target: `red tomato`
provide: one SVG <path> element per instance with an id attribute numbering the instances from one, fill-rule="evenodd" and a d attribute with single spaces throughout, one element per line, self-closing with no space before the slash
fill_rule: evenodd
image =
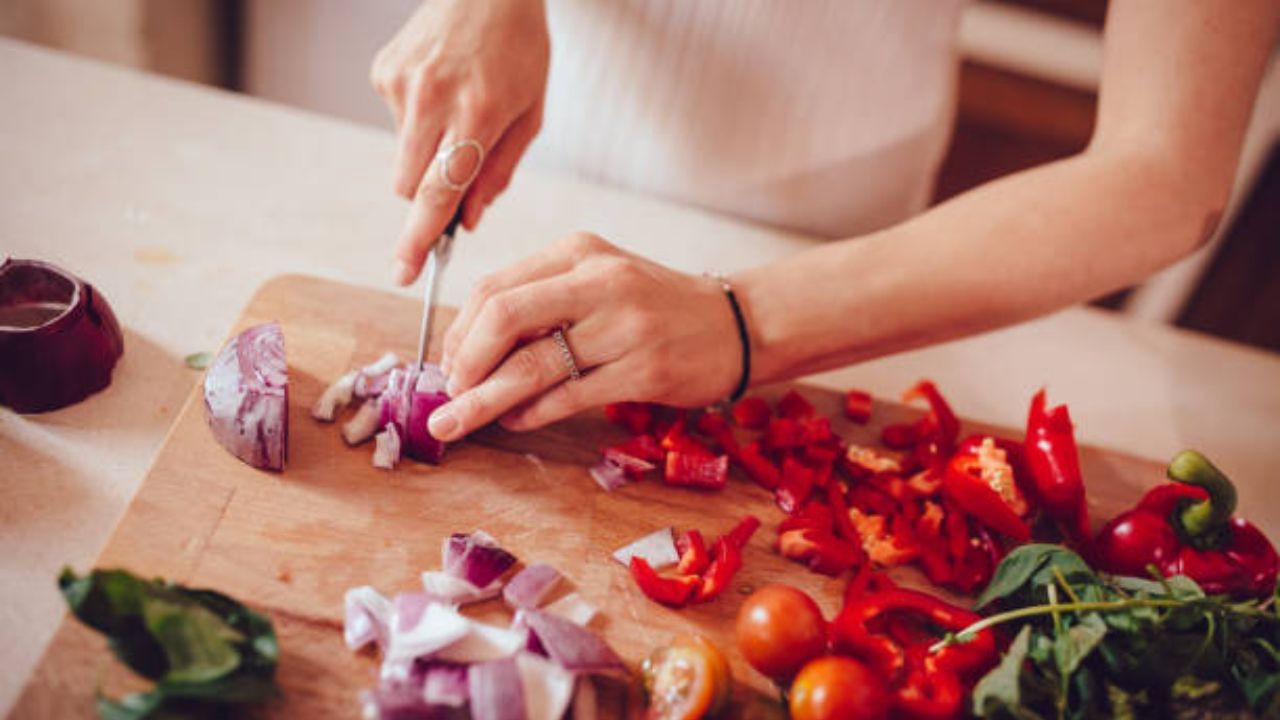
<path id="1" fill-rule="evenodd" d="M 768 677 L 783 679 L 791 678 L 807 663 L 825 652 L 827 643 L 826 623 L 818 606 L 807 594 L 793 587 L 782 585 L 769 585 L 753 593 L 743 604 L 737 616 L 736 635 L 738 646 L 747 662 Z"/>
<path id="2" fill-rule="evenodd" d="M 791 687 L 789 708 L 792 720 L 843 720 L 856 718 L 860 720 L 882 720 L 888 716 L 890 700 L 886 684 L 879 675 L 860 662 L 847 657 L 829 656 L 812 661 L 801 670 Z"/>
<path id="3" fill-rule="evenodd" d="M 673 641 L 669 646 L 657 649 L 642 662 L 642 671 L 645 687 L 650 697 L 646 720 L 696 720 L 717 714 L 728 701 L 731 690 L 731 677 L 728 663 L 720 652 L 709 641 L 699 636 L 682 636 Z"/>

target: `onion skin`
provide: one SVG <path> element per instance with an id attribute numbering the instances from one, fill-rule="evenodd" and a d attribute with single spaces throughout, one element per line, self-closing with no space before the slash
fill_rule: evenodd
<path id="1" fill-rule="evenodd" d="M 268 470 L 283 471 L 287 458 L 288 432 L 288 385 L 282 332 L 278 323 L 272 322 L 248 328 L 230 340 L 210 365 L 205 375 L 204 392 L 206 419 L 215 438 L 225 449 L 251 466 Z"/>
<path id="2" fill-rule="evenodd" d="M 33 260 L 8 259 L 0 267 L 0 303 L 9 306 L 37 302 L 67 303 L 67 308 L 49 321 L 34 327 L 0 327 L 0 403 L 20 413 L 46 412 L 71 405 L 108 386 L 115 366 L 124 349 L 123 336 L 117 320 L 105 298 L 86 282 L 55 265 Z"/>

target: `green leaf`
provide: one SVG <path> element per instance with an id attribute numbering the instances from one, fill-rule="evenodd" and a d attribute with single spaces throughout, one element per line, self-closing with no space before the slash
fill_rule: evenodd
<path id="1" fill-rule="evenodd" d="M 202 351 L 189 354 L 184 357 L 184 363 L 188 368 L 196 370 L 203 370 L 207 368 L 212 359 L 212 353 L 206 351 Z"/>
<path id="2" fill-rule="evenodd" d="M 996 569 L 993 579 L 975 602 L 975 608 L 982 608 L 997 600 L 1008 598 L 1016 594 L 1056 581 L 1052 568 L 1057 567 L 1073 584 L 1078 581 L 1086 585 L 1099 582 L 1087 564 L 1075 552 L 1058 545 L 1033 543 L 1018 547 L 1008 554 Z"/>
<path id="3" fill-rule="evenodd" d="M 975 713 L 981 717 L 993 717 L 1010 708 L 1016 708 L 1022 706 L 1019 681 L 1029 650 L 1032 627 L 1024 624 L 999 664 L 980 679 L 973 691 L 973 708 Z"/>
<path id="4" fill-rule="evenodd" d="M 69 569 L 65 569 L 59 579 L 59 584 L 70 610 L 80 621 L 108 637 L 110 647 L 119 659 L 138 674 L 151 679 L 158 679 L 167 669 L 164 650 L 147 631 L 142 616 L 142 600 L 159 586 L 155 583 L 141 580 L 124 571 L 94 571 L 82 579 Z"/>
<path id="5" fill-rule="evenodd" d="M 231 644 L 244 639 L 243 635 L 231 628 L 212 612 L 199 605 L 173 603 L 163 598 L 149 598 L 144 602 L 143 613 L 148 630 L 164 649 L 168 660 L 168 670 L 163 680 L 176 683 L 193 683 L 206 682 L 227 675 L 240 665 L 240 655 Z"/>
<path id="6" fill-rule="evenodd" d="M 164 695 L 159 692 L 153 691 L 145 693 L 134 693 L 127 695 L 119 700 L 113 700 L 100 694 L 96 697 L 96 706 L 99 717 L 103 720 L 141 720 L 150 716 L 164 701 Z"/>
<path id="7" fill-rule="evenodd" d="M 1108 629 L 1106 622 L 1095 612 L 1086 615 L 1057 637 L 1054 643 L 1054 659 L 1058 672 L 1065 677 L 1075 672 L 1081 664 L 1106 636 Z"/>

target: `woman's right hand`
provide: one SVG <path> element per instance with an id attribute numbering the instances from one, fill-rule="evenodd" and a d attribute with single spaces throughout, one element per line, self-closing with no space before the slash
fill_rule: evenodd
<path id="1" fill-rule="evenodd" d="M 395 252 L 397 260 L 396 280 L 405 286 L 419 275 L 427 253 L 461 204 L 461 222 L 468 229 L 474 228 L 487 205 L 506 187 L 521 156 L 540 128 L 550 52 L 543 0 L 426 0 L 375 58 L 370 80 L 391 109 L 400 139 L 394 170 L 394 190 L 413 203 Z M 475 140 L 483 149 L 483 154 L 461 146 L 446 170 L 454 183 L 475 177 L 464 190 L 455 190 L 443 181 L 438 153 L 463 140 Z"/>

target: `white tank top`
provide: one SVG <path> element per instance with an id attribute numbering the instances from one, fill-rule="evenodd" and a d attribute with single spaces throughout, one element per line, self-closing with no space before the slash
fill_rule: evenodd
<path id="1" fill-rule="evenodd" d="M 964 0 L 548 0 L 552 55 L 543 130 L 528 154 L 532 163 L 755 221 L 829 237 L 860 234 L 898 222 L 926 206 L 949 135 L 954 111 L 958 19 Z"/>

